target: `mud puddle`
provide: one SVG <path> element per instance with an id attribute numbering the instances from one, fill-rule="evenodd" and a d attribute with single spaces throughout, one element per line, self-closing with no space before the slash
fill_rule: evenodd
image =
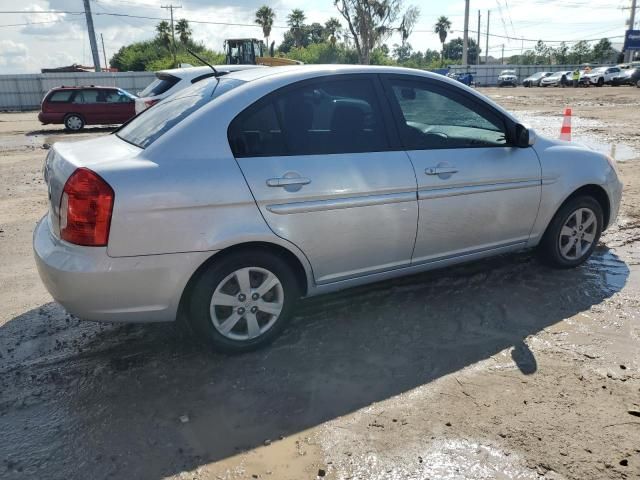
<path id="1" fill-rule="evenodd" d="M 572 140 L 594 150 L 611 156 L 616 160 L 621 162 L 640 158 L 640 150 L 626 142 L 618 140 L 605 133 L 606 124 L 598 120 L 576 116 L 572 116 Z M 554 139 L 559 138 L 560 131 L 563 120 L 563 115 L 544 116 L 530 111 L 519 111 L 515 114 L 520 120 L 544 136 Z"/>

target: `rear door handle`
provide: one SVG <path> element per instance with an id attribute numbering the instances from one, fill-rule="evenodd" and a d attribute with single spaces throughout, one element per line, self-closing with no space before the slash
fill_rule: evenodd
<path id="1" fill-rule="evenodd" d="M 311 183 L 310 179 L 302 177 L 297 177 L 289 178 L 283 177 L 281 178 L 273 178 L 266 181 L 267 186 L 272 187 L 281 187 L 301 185 L 306 185 Z"/>
<path id="2" fill-rule="evenodd" d="M 454 167 L 429 167 L 425 169 L 425 174 L 428 175 L 435 175 L 454 174 L 458 172 L 458 169 Z"/>

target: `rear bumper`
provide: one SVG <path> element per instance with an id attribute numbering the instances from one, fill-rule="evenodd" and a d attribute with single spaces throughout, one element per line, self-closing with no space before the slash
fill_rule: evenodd
<path id="1" fill-rule="evenodd" d="M 38 119 L 41 123 L 46 124 L 60 124 L 64 122 L 64 114 L 56 113 L 48 113 L 40 112 L 38 115 Z"/>
<path id="2" fill-rule="evenodd" d="M 37 225 L 33 237 L 33 248 L 38 271 L 43 282 L 50 294 L 71 313 L 83 319 L 89 320 L 115 322 L 158 322 L 175 320 L 181 296 L 188 281 L 199 266 L 215 252 L 204 252 L 112 258 L 107 255 L 106 248 L 71 245 L 56 238 L 51 231 L 48 217 L 44 217 Z"/>

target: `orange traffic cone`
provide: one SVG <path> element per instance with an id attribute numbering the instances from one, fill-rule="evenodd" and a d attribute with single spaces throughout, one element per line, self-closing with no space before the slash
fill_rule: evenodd
<path id="1" fill-rule="evenodd" d="M 566 108 L 565 111 L 562 125 L 560 135 L 560 139 L 566 141 L 571 141 L 571 120 L 572 112 L 571 108 Z"/>

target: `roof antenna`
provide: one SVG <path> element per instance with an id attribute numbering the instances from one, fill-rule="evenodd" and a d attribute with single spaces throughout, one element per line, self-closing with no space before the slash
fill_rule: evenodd
<path id="1" fill-rule="evenodd" d="M 189 49 L 186 49 L 189 54 L 190 54 L 200 61 L 213 70 L 215 76 L 219 76 L 219 72 L 214 68 L 216 67 L 213 66 L 201 57 Z"/>

